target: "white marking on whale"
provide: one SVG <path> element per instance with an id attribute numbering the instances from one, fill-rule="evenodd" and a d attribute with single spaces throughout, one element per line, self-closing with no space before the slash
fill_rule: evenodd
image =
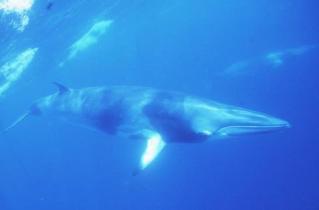
<path id="1" fill-rule="evenodd" d="M 276 118 L 257 112 L 208 100 L 185 95 L 185 94 L 142 87 L 123 86 L 103 87 L 94 87 L 79 89 L 70 89 L 60 84 L 56 84 L 60 90 L 56 93 L 39 99 L 31 106 L 29 112 L 21 117 L 7 129 L 5 131 L 15 126 L 29 115 L 40 115 L 48 117 L 65 119 L 68 122 L 73 123 L 104 132 L 106 134 L 122 136 L 131 139 L 144 139 L 147 141 L 146 148 L 141 157 L 139 166 L 137 171 L 143 170 L 154 160 L 167 144 L 174 143 L 196 143 L 206 141 L 210 139 L 217 139 L 230 136 L 257 133 L 269 132 L 289 127 L 289 123 L 283 120 Z"/>

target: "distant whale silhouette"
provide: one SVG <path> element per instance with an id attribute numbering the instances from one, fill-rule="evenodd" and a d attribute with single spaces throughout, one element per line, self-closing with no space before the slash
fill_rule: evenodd
<path id="1" fill-rule="evenodd" d="M 0 97 L 4 95 L 7 91 L 22 75 L 34 58 L 38 50 L 38 48 L 29 48 L 21 52 L 15 57 L 4 64 L 4 65 L 0 66 Z"/>
<path id="2" fill-rule="evenodd" d="M 62 68 L 65 63 L 66 62 L 78 56 L 78 54 L 86 50 L 90 47 L 98 42 L 99 40 L 106 32 L 111 26 L 113 22 L 113 20 L 100 20 L 102 21 L 95 22 L 89 30 L 82 36 L 69 47 L 68 51 L 69 51 L 68 55 L 65 60 L 58 65 Z"/>
<path id="3" fill-rule="evenodd" d="M 107 134 L 121 136 L 131 139 L 144 139 L 147 141 L 145 150 L 141 157 L 137 172 L 144 169 L 151 163 L 167 144 L 172 143 L 194 143 L 203 142 L 209 139 L 239 135 L 269 132 L 289 127 L 289 122 L 260 113 L 244 109 L 190 96 L 180 93 L 153 89 L 144 87 L 124 86 L 102 87 L 92 87 L 81 89 L 70 89 L 60 84 L 55 83 L 59 89 L 56 93 L 39 99 L 32 105 L 27 113 L 22 116 L 6 130 L 10 129 L 30 115 L 39 115 L 56 118 L 60 118 L 72 123 L 81 125 L 101 131 Z"/>
<path id="4" fill-rule="evenodd" d="M 281 66 L 285 63 L 286 60 L 302 55 L 308 52 L 317 48 L 318 48 L 318 45 L 305 45 L 303 46 L 298 47 L 294 48 L 291 48 L 270 52 L 264 55 L 251 58 L 246 60 L 242 60 L 238 62 L 236 62 L 227 67 L 223 72 L 223 74 L 228 75 L 238 75 L 247 73 L 253 70 L 259 69 L 263 67 L 266 67 L 270 69 L 275 69 Z"/>

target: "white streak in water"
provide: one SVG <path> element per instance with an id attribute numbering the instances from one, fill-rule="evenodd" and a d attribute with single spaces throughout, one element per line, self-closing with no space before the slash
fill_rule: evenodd
<path id="1" fill-rule="evenodd" d="M 9 23 L 12 27 L 21 32 L 25 29 L 29 22 L 29 18 L 28 13 L 31 8 L 32 8 L 34 1 L 35 0 L 0 0 L 0 13 L 4 14 L 5 16 L 10 15 L 10 21 Z"/>

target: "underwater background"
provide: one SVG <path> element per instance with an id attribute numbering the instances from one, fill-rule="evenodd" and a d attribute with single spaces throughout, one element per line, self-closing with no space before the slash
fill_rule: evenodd
<path id="1" fill-rule="evenodd" d="M 0 137 L 0 210 L 57 210 L 147 209 L 166 210 L 231 210 L 235 209 L 256 210 L 268 209 L 277 210 L 319 210 L 319 131 L 318 127 L 319 107 L 319 76 L 318 72 L 319 60 L 319 2 L 315 0 L 238 1 L 232 0 L 215 1 L 207 0 L 192 1 L 188 0 L 72 0 L 68 1 L 58 0 L 0 0 L 0 128 L 4 129 L 28 109 L 34 100 L 57 91 L 51 82 L 59 82 L 71 88 L 111 85 L 137 85 L 177 91 L 268 113 L 286 120 L 292 125 L 290 129 L 264 135 L 245 136 L 197 144 L 173 144 L 167 147 L 147 170 L 135 177 L 131 177 L 131 171 L 143 148 L 143 144 L 115 137 L 57 121 L 51 121 L 44 118 L 30 117 Z"/>

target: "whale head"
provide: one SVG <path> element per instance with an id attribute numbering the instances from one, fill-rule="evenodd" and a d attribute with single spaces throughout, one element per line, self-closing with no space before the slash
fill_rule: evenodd
<path id="1" fill-rule="evenodd" d="M 185 106 L 188 114 L 191 118 L 193 122 L 192 126 L 195 131 L 212 137 L 222 137 L 242 135 L 251 134 L 271 132 L 279 130 L 290 127 L 290 125 L 287 121 L 262 113 L 238 107 L 234 106 L 231 106 L 211 101 L 202 101 L 191 99 L 187 101 Z"/>
<path id="2" fill-rule="evenodd" d="M 226 109 L 222 112 L 222 116 L 220 120 L 221 124 L 214 133 L 214 135 L 221 136 L 233 136 L 251 134 L 271 132 L 279 130 L 290 127 L 290 125 L 287 121 L 261 113 L 244 109 L 238 108 L 232 108 L 230 109 Z"/>

